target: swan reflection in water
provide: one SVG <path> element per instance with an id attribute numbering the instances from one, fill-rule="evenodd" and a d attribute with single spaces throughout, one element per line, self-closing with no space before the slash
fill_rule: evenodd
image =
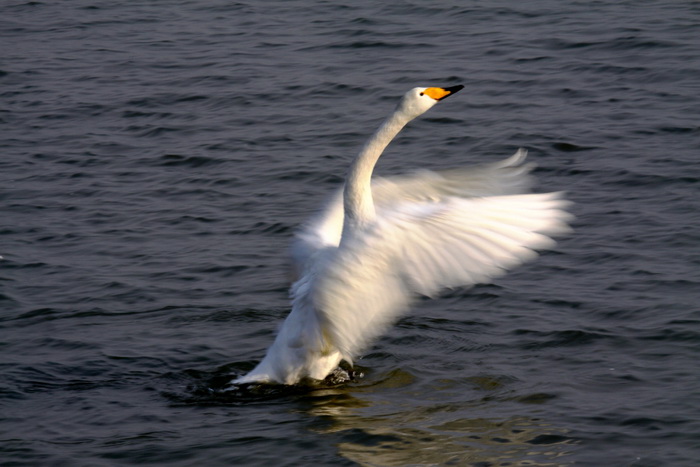
<path id="1" fill-rule="evenodd" d="M 339 453 L 342 457 L 366 466 L 443 465 L 500 465 L 559 466 L 570 465 L 566 458 L 573 449 L 574 440 L 568 436 L 566 430 L 529 415 L 517 415 L 517 404 L 539 404 L 551 399 L 552 395 L 540 394 L 514 397 L 506 378 L 483 376 L 468 377 L 461 380 L 420 381 L 412 374 L 396 369 L 377 382 L 364 381 L 359 385 L 315 390 L 303 399 L 308 413 L 314 417 L 311 430 L 328 435 L 335 435 Z M 493 413 L 499 413 L 494 404 L 507 404 L 510 415 L 503 418 L 495 418 Z M 429 400 L 424 399 L 426 394 L 434 394 Z M 521 410 L 528 413 L 533 410 Z"/>

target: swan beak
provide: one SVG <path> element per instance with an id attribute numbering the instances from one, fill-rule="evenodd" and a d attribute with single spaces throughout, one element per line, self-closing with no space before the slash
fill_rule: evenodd
<path id="1" fill-rule="evenodd" d="M 445 88 L 433 87 L 428 88 L 423 92 L 430 97 L 438 101 L 442 100 L 451 95 L 459 91 L 464 88 L 463 84 Z"/>

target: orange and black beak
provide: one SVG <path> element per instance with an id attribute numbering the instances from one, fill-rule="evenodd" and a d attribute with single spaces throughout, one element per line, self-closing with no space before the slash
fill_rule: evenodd
<path id="1" fill-rule="evenodd" d="M 423 92 L 430 97 L 438 101 L 442 100 L 451 95 L 459 91 L 464 88 L 463 84 L 445 88 L 433 87 L 428 88 Z"/>

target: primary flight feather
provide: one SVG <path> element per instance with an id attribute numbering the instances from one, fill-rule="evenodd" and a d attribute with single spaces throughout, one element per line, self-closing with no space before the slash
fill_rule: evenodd
<path id="1" fill-rule="evenodd" d="M 333 196 L 324 209 L 300 231 L 292 247 L 292 258 L 298 279 L 292 286 L 292 309 L 263 360 L 248 374 L 236 380 L 232 384 L 252 382 L 294 384 L 306 378 L 322 380 L 334 370 L 343 359 L 349 362 L 404 312 L 417 294 L 431 296 L 446 288 L 483 283 L 536 256 L 534 250 L 549 247 L 554 243 L 550 236 L 568 230 L 567 202 L 558 193 L 530 194 L 530 165 L 524 163 L 526 152 L 522 149 L 509 159 L 497 163 L 438 172 L 423 171 L 412 175 L 385 179 L 372 179 L 373 170 L 384 149 L 406 124 L 443 99 L 461 90 L 464 86 L 415 88 L 405 95 L 393 113 L 366 143 L 351 165 L 342 191 Z"/>

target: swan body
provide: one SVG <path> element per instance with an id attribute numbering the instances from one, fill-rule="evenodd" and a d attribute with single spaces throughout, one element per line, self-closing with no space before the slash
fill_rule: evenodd
<path id="1" fill-rule="evenodd" d="M 534 250 L 551 247 L 554 241 L 549 236 L 567 231 L 570 216 L 565 210 L 567 203 L 559 193 L 528 194 L 532 182 L 529 173 L 533 166 L 523 163 L 527 152 L 521 149 L 508 159 L 496 163 L 438 172 L 423 171 L 411 175 L 382 179 L 371 179 L 375 164 L 385 148 L 407 123 L 462 87 L 414 88 L 405 95 L 393 113 L 367 142 L 350 166 L 343 189 L 333 196 L 322 211 L 301 229 L 292 246 L 292 258 L 298 279 L 291 288 L 292 309 L 263 360 L 248 374 L 235 380 L 232 384 L 256 382 L 294 384 L 308 378 L 322 381 L 344 360 L 352 364 L 352 359 L 406 310 L 417 294 L 432 296 L 446 288 L 485 283 L 536 255 Z"/>

